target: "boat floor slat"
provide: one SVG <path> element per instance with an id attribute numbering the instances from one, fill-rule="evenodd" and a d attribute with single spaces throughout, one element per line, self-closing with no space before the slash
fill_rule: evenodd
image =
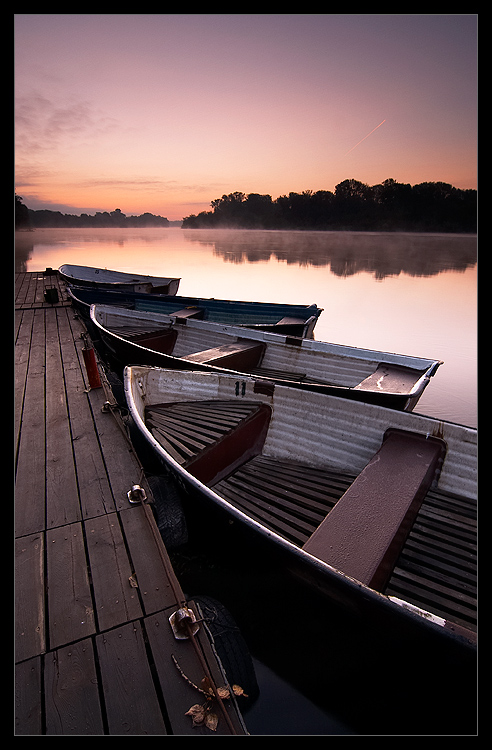
<path id="1" fill-rule="evenodd" d="M 468 539 L 474 540 L 476 538 L 477 528 L 476 523 L 470 523 L 467 516 L 461 517 L 458 515 L 453 519 L 449 519 L 449 516 L 441 512 L 437 512 L 425 506 L 421 514 L 420 520 L 422 528 L 427 528 L 430 532 L 445 533 L 446 536 L 453 535 L 466 541 Z"/>
<path id="2" fill-rule="evenodd" d="M 453 529 L 464 535 L 469 534 L 473 536 L 476 535 L 477 526 L 475 521 L 471 520 L 468 516 L 457 513 L 452 514 L 448 512 L 436 509 L 431 506 L 425 508 L 422 514 L 422 522 L 426 523 L 430 526 L 435 525 L 439 527 L 448 529 L 449 533 L 453 533 Z"/>
<path id="3" fill-rule="evenodd" d="M 223 496 L 232 504 L 241 509 L 254 508 L 254 516 L 271 530 L 298 544 L 302 545 L 311 535 L 351 482 L 351 478 L 339 476 L 338 488 L 332 488 L 334 472 L 317 469 L 312 472 L 310 467 L 270 459 L 264 456 L 257 456 L 246 463 L 231 475 L 214 486 L 214 491 Z"/>
<path id="4" fill-rule="evenodd" d="M 477 564 L 476 501 L 432 489 L 424 501 L 385 590 L 385 594 L 398 596 L 434 613 L 468 627 L 476 628 L 476 586 Z"/>
<path id="5" fill-rule="evenodd" d="M 295 383 L 301 383 L 324 386 L 337 386 L 336 382 L 330 381 L 320 378 L 315 378 L 307 375 L 307 373 L 302 373 L 285 370 L 280 370 L 271 368 L 258 367 L 247 370 L 249 374 L 270 379 L 282 381 L 289 381 Z"/>
<path id="6" fill-rule="evenodd" d="M 431 582 L 419 576 L 413 575 L 408 571 L 402 571 L 396 567 L 392 580 L 392 585 L 384 592 L 388 595 L 399 597 L 423 609 L 468 628 L 472 630 L 476 630 L 476 601 L 470 597 L 458 596 L 454 590 L 442 587 L 440 590 L 433 581 Z"/>
<path id="7" fill-rule="evenodd" d="M 171 415 L 167 417 L 163 415 L 152 415 L 147 418 L 147 423 L 155 426 L 163 432 L 167 430 L 183 434 L 197 437 L 199 435 L 201 439 L 207 442 L 213 442 L 224 432 L 215 426 L 215 429 L 209 429 L 201 423 L 198 427 L 191 422 L 187 422 L 178 418 L 175 418 Z"/>
<path id="8" fill-rule="evenodd" d="M 298 545 L 301 545 L 309 538 L 311 531 L 302 530 L 297 523 L 293 523 L 287 513 L 281 514 L 274 514 L 270 512 L 269 508 L 252 502 L 250 497 L 245 495 L 243 491 L 236 491 L 233 486 L 229 485 L 221 491 L 221 495 L 237 508 L 281 536 L 293 542 Z"/>
<path id="9" fill-rule="evenodd" d="M 419 581 L 423 589 L 427 588 L 434 593 L 446 594 L 447 598 L 451 600 L 455 600 L 461 603 L 465 603 L 470 607 L 475 606 L 475 591 L 473 587 L 466 588 L 454 585 L 454 583 L 449 581 L 445 576 L 433 575 L 423 575 L 421 569 L 417 566 L 414 568 L 409 567 L 405 569 L 399 567 L 395 568 L 395 579 L 400 578 L 400 579 L 407 578 L 407 580 L 415 582 Z"/>
<path id="10" fill-rule="evenodd" d="M 476 564 L 476 545 L 469 541 L 464 542 L 455 536 L 451 539 L 443 534 L 439 535 L 432 534 L 428 534 L 426 529 L 421 527 L 420 525 L 414 525 L 409 542 L 416 548 L 432 549 L 436 555 L 440 555 L 465 565 L 469 562 L 472 566 Z"/>
<path id="11" fill-rule="evenodd" d="M 306 373 L 298 373 L 289 371 L 260 367 L 259 367 L 249 369 L 249 373 L 256 376 L 281 380 L 288 380 L 294 382 L 304 382 L 306 378 Z"/>
<path id="12" fill-rule="evenodd" d="M 208 423 L 216 425 L 233 425 L 257 408 L 256 402 L 244 402 L 239 406 L 234 403 L 224 402 L 216 401 L 218 402 L 200 402 L 180 403 L 153 405 L 146 408 L 147 413 L 168 415 L 171 414 L 177 415 L 181 419 L 189 419 L 202 424 Z"/>
<path id="13" fill-rule="evenodd" d="M 276 476 L 267 472 L 256 472 L 254 464 L 247 463 L 242 469 L 240 475 L 247 481 L 250 488 L 256 488 L 267 496 L 270 496 L 280 502 L 293 501 L 301 508 L 308 507 L 325 515 L 340 495 L 340 488 L 343 492 L 346 487 L 339 485 L 338 492 L 330 483 L 322 484 L 319 480 L 314 482 L 307 482 L 305 478 L 299 483 L 294 483 L 291 477 L 285 476 Z M 240 474 L 236 472 L 235 478 Z"/>
<path id="14" fill-rule="evenodd" d="M 164 429 L 159 426 L 155 427 L 156 432 L 171 441 L 176 441 L 176 443 L 182 444 L 190 449 L 190 453 L 194 454 L 198 451 L 204 450 L 206 446 L 216 441 L 200 439 L 200 435 L 195 435 L 194 437 L 185 430 L 175 429 L 174 428 Z"/>
<path id="15" fill-rule="evenodd" d="M 135 326 L 108 326 L 108 330 L 121 337 L 129 339 L 143 335 L 153 335 L 157 336 L 170 330 L 170 326 L 166 326 L 156 329 L 153 327 L 133 325 Z"/>
<path id="16" fill-rule="evenodd" d="M 205 435 L 207 431 L 212 435 L 222 434 L 235 426 L 238 422 L 238 418 L 224 418 L 218 417 L 214 419 L 212 416 L 209 417 L 200 413 L 199 420 L 191 415 L 180 415 L 170 412 L 167 415 L 148 412 L 149 416 L 155 423 L 159 422 L 163 424 L 171 424 L 174 422 L 193 429 L 199 430 Z"/>
<path id="17" fill-rule="evenodd" d="M 262 505 L 271 510 L 275 509 L 278 513 L 291 514 L 293 518 L 305 519 L 305 526 L 308 533 L 311 533 L 313 525 L 317 526 L 325 516 L 329 509 L 325 506 L 323 511 L 314 511 L 301 505 L 289 501 L 285 496 L 279 497 L 261 485 L 257 486 L 249 482 L 248 477 L 240 477 L 236 474 L 227 485 L 234 488 L 246 495 L 256 504 Z"/>
<path id="18" fill-rule="evenodd" d="M 453 585 L 467 587 L 471 590 L 476 588 L 476 570 L 475 566 L 469 565 L 467 566 L 454 564 L 452 558 L 447 561 L 435 556 L 430 555 L 425 551 L 413 549 L 409 543 L 407 543 L 405 553 L 401 555 L 400 566 L 404 564 L 409 568 L 411 567 L 421 569 L 425 568 L 431 575 L 442 579 L 452 581 Z"/>
<path id="19" fill-rule="evenodd" d="M 158 430 L 152 429 L 151 430 L 152 435 L 171 456 L 175 460 L 180 464 L 184 463 L 187 457 L 186 453 L 181 452 L 177 450 L 177 446 L 172 442 L 168 440 L 166 436 L 161 433 Z"/>
<path id="20" fill-rule="evenodd" d="M 261 456 L 257 456 L 253 465 L 252 463 L 248 468 L 267 478 L 291 486 L 293 481 L 296 485 L 301 484 L 306 478 L 307 472 L 309 477 L 309 485 L 314 487 L 317 483 L 322 487 L 331 486 L 336 489 L 342 488 L 346 489 L 354 479 L 354 476 L 327 469 L 320 469 L 290 462 L 283 462 L 279 461 L 274 463 L 272 461 Z"/>

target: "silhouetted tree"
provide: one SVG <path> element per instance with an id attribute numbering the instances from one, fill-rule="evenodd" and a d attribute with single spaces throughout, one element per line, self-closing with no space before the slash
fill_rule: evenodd
<path id="1" fill-rule="evenodd" d="M 30 229 L 30 221 L 29 212 L 28 208 L 24 205 L 22 197 L 15 194 L 15 229 Z"/>

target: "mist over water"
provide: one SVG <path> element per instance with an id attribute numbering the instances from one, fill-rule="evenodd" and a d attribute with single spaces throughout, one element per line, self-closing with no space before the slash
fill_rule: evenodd
<path id="1" fill-rule="evenodd" d="M 39 229 L 33 232 L 18 232 L 16 236 L 16 270 L 36 271 L 69 263 L 162 276 L 177 276 L 181 278 L 179 293 L 183 295 L 293 303 L 316 304 L 324 310 L 315 329 L 316 339 L 347 345 L 438 359 L 444 361 L 415 409 L 424 414 L 473 426 L 477 423 L 477 253 L 475 236 L 401 233 L 320 232 L 241 230 L 185 230 L 173 229 L 68 229 Z"/>

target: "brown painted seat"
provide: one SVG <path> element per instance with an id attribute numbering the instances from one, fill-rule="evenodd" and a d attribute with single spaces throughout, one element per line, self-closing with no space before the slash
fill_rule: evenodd
<path id="1" fill-rule="evenodd" d="M 258 365 L 265 348 L 265 344 L 243 340 L 239 340 L 233 343 L 222 345 L 206 350 L 187 355 L 182 359 L 199 364 L 206 364 L 246 371 Z"/>
<path id="2" fill-rule="evenodd" d="M 381 447 L 305 544 L 303 549 L 347 575 L 379 591 L 383 589 L 414 521 L 423 499 L 439 471 L 445 452 L 445 443 L 440 439 L 394 429 L 387 431 Z"/>
<path id="3" fill-rule="evenodd" d="M 177 322 L 184 321 L 189 318 L 199 319 L 203 319 L 204 315 L 204 309 L 196 306 L 192 306 L 185 308 L 169 313 L 179 321 Z"/>
<path id="4" fill-rule="evenodd" d="M 305 324 L 305 319 L 288 316 L 285 316 L 276 323 L 275 327 L 281 328 L 285 327 L 286 328 L 293 326 L 299 326 Z"/>
<path id="5" fill-rule="evenodd" d="M 409 393 L 415 385 L 416 381 L 424 372 L 418 373 L 413 369 L 406 367 L 397 365 L 381 363 L 373 373 L 355 386 L 354 390 L 367 390 L 386 393 L 404 394 Z"/>
<path id="6" fill-rule="evenodd" d="M 149 349 L 166 354 L 172 354 L 177 337 L 177 331 L 172 329 L 170 330 L 147 332 L 133 337 L 133 341 Z"/>

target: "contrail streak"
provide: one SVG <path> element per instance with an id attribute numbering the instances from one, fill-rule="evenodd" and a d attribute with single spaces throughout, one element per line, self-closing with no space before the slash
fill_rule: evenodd
<path id="1" fill-rule="evenodd" d="M 362 139 L 344 154 L 344 156 L 346 156 L 365 140 L 376 130 L 387 120 L 385 119 L 369 133 Z"/>

